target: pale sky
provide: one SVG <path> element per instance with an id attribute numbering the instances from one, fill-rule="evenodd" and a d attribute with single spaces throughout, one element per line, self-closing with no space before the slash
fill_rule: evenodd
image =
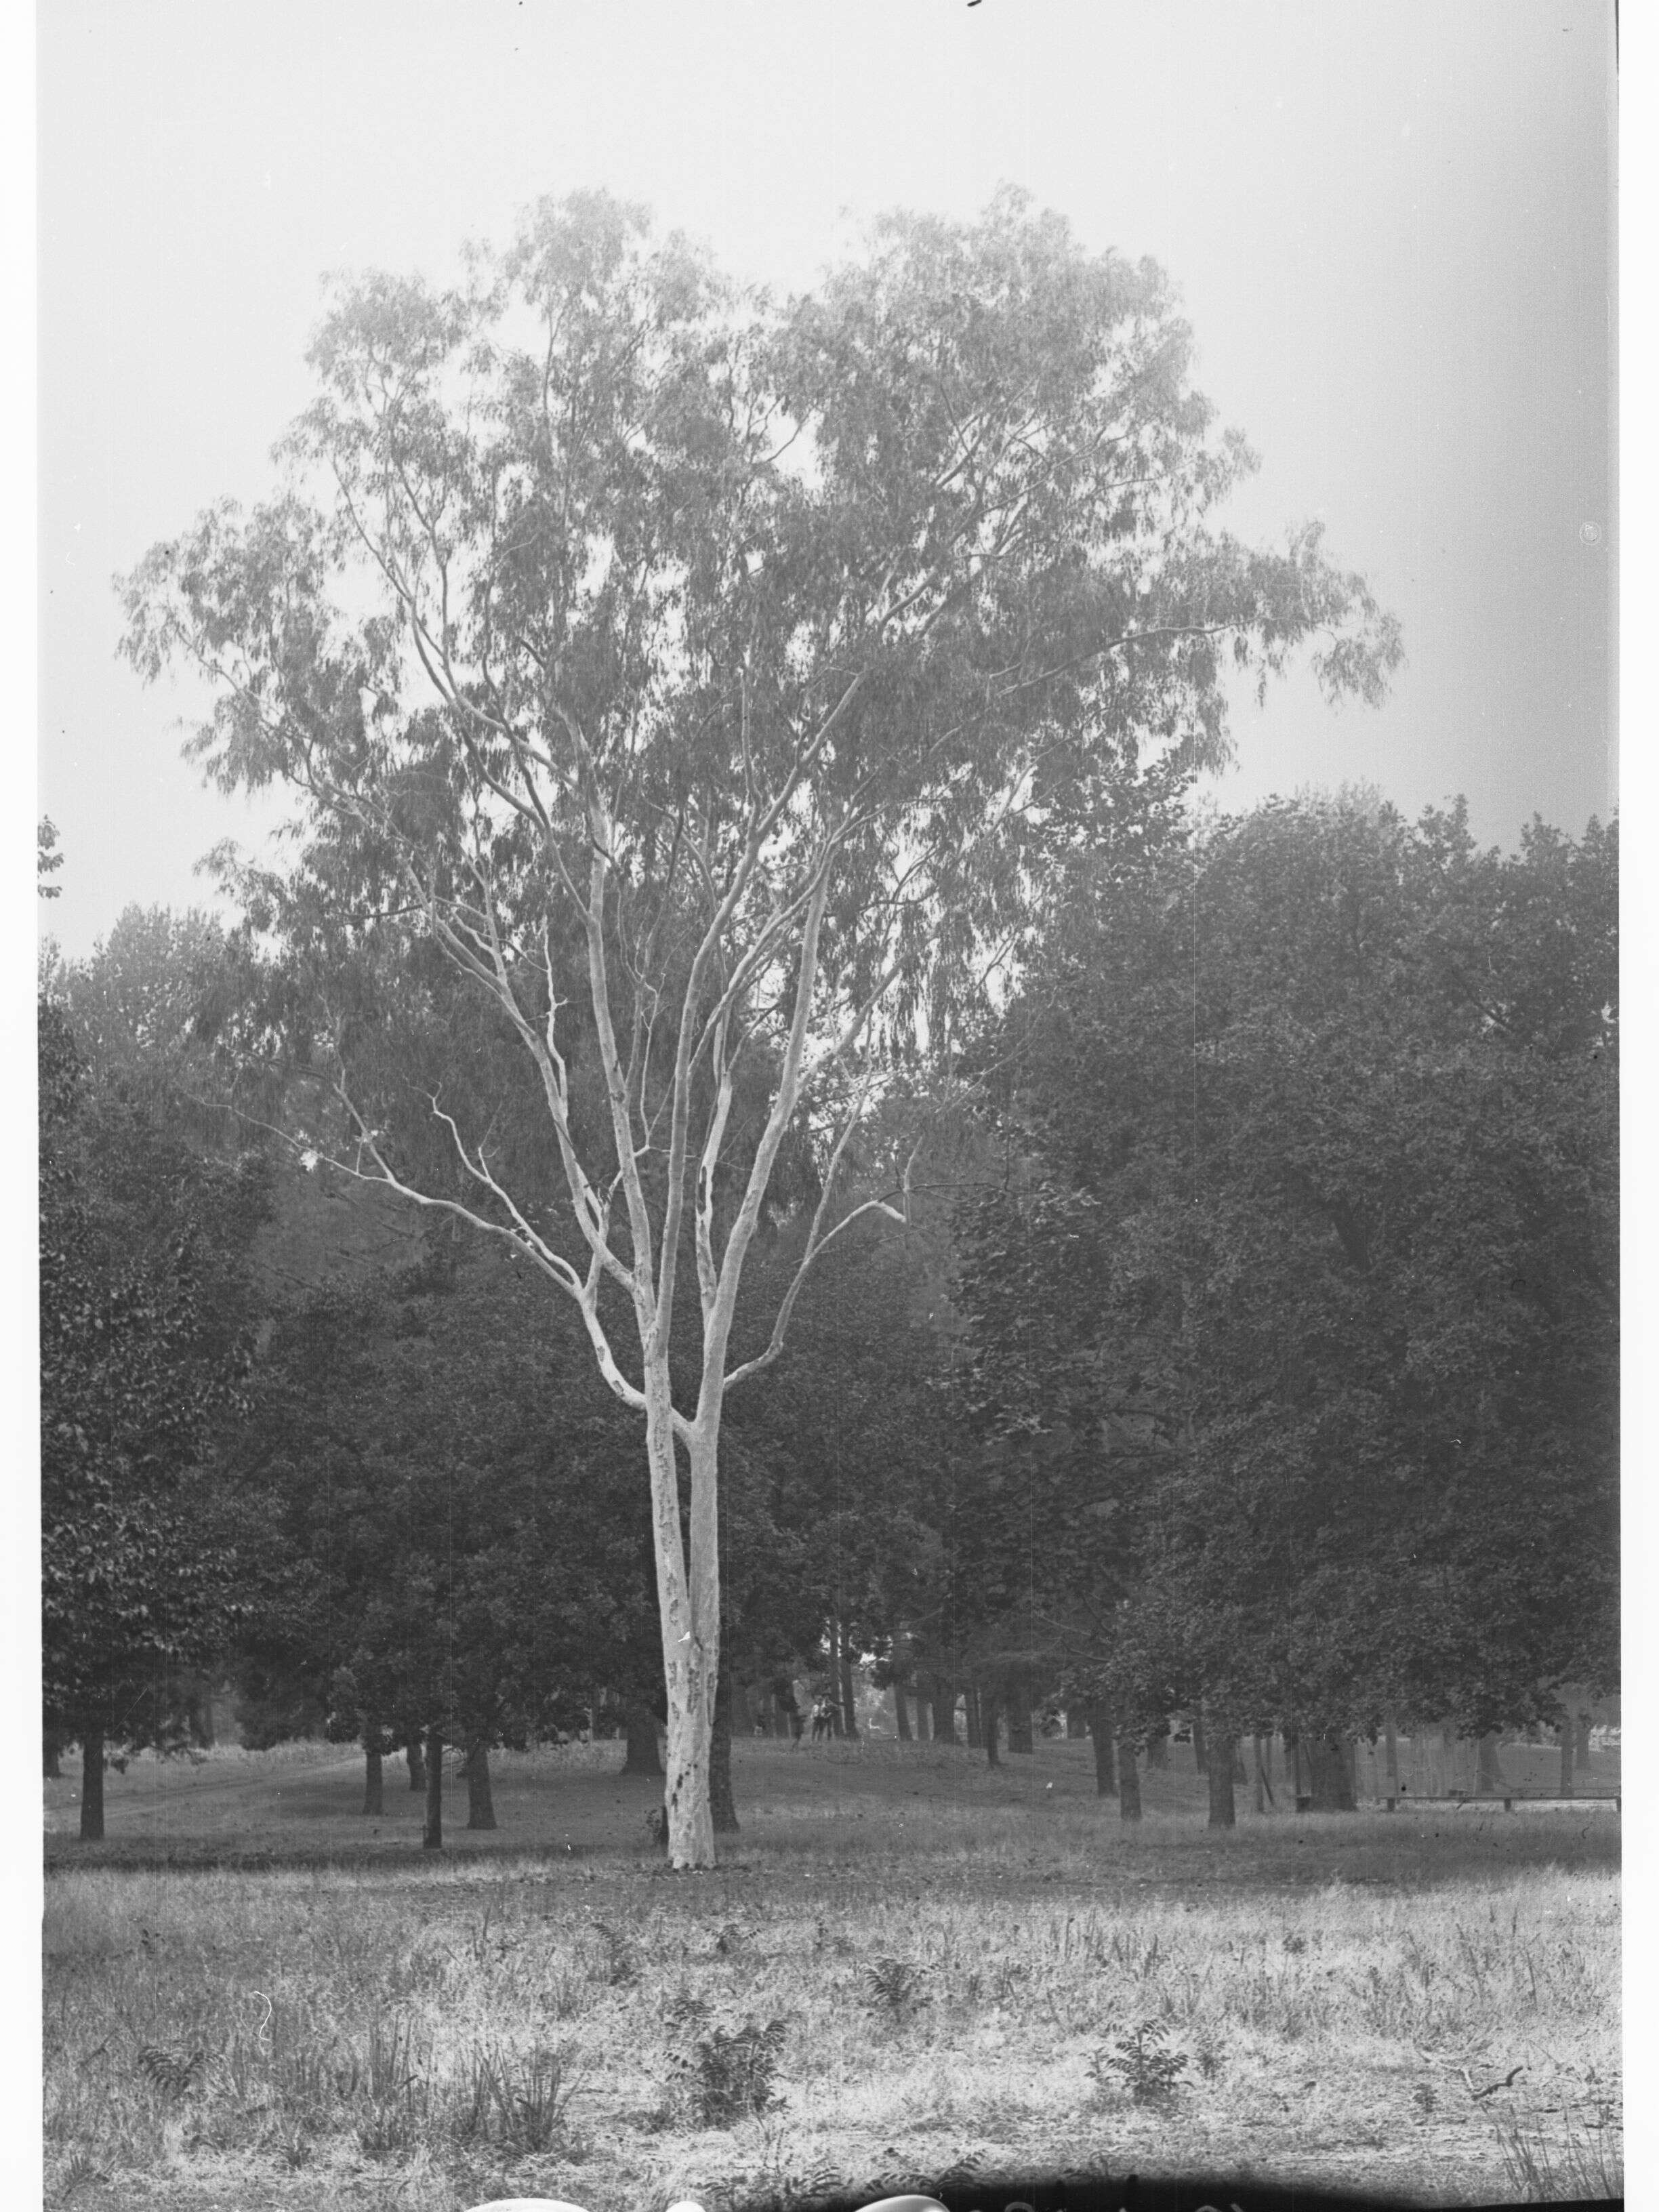
<path id="1" fill-rule="evenodd" d="M 1403 623 L 1408 661 L 1386 709 L 1328 714 L 1304 678 L 1237 715 L 1238 767 L 1218 793 L 1236 805 L 1304 784 L 1367 779 L 1410 811 L 1465 791 L 1479 836 L 1509 845 L 1533 811 L 1577 832 L 1612 787 L 1610 419 L 1612 9 L 1603 0 L 1426 0 L 1333 8 L 1328 0 L 825 0 L 820 6 L 379 0 L 226 9 L 220 0 L 54 0 L 39 14 L 41 652 L 40 807 L 61 830 L 64 896 L 40 915 L 71 954 L 86 951 L 129 902 L 185 905 L 206 895 L 191 865 L 224 836 L 252 842 L 276 812 L 205 793 L 177 756 L 187 688 L 145 689 L 114 656 L 119 613 L 110 579 L 222 494 L 253 501 L 274 482 L 268 448 L 311 394 L 303 357 L 325 270 L 378 265 L 447 274 L 469 236 L 501 240 L 534 196 L 603 184 L 705 240 L 735 273 L 787 289 L 810 286 L 874 212 L 896 204 L 969 216 L 1006 179 L 1068 216 L 1085 245 L 1158 258 L 1180 284 L 1198 337 L 1198 380 L 1264 460 L 1231 519 L 1253 538 L 1321 515 L 1333 556 L 1362 570 Z"/>

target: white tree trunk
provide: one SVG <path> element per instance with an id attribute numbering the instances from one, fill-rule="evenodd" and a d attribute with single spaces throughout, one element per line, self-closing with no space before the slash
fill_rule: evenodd
<path id="1" fill-rule="evenodd" d="M 714 1504 L 716 1450 L 710 1437 L 692 1450 L 691 1550 L 689 1571 L 684 1539 L 665 1357 L 647 1367 L 647 1437 L 652 1490 L 653 1532 L 666 1694 L 665 1808 L 670 1864 L 678 1869 L 714 1867 L 716 1856 L 709 1787 L 709 1752 L 719 1656 L 719 1578 Z"/>

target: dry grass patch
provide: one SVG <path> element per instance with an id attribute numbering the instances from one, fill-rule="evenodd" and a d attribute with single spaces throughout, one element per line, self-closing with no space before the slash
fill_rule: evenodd
<path id="1" fill-rule="evenodd" d="M 850 1804 L 830 1820 L 787 1800 L 748 1810 L 737 1862 L 711 1876 L 670 1877 L 649 1860 L 452 1862 L 396 1870 L 58 1873 L 46 1893 L 46 2125 L 50 2183 L 60 2202 L 103 2175 L 135 2204 L 313 2209 L 399 2203 L 443 2212 L 492 2193 L 550 2193 L 608 2212 L 694 2194 L 708 2207 L 793 2201 L 833 2186 L 1040 2163 L 1111 2172 L 1187 2169 L 1385 2187 L 1439 2202 L 1588 2190 L 1618 2176 L 1618 1888 L 1607 1839 L 1520 1814 L 1436 1834 L 1379 1820 L 1263 1823 L 1218 1838 L 1174 1815 L 1127 1838 L 1090 1806 L 975 1806 Z M 1331 1880 L 1330 1865 L 1369 1866 L 1381 1851 L 1395 1879 Z"/>

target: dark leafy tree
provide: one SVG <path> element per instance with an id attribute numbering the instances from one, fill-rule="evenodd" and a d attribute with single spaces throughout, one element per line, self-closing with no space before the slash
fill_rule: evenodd
<path id="1" fill-rule="evenodd" d="M 228 1165 L 206 1158 L 118 1081 L 95 1085 L 65 1006 L 48 997 L 40 1006 L 40 1289 L 44 1697 L 47 1734 L 83 1747 L 82 1838 L 102 1835 L 102 1771 L 106 1751 L 176 1743 L 187 1728 L 187 1678 L 221 1652 L 247 1596 L 254 1533 L 209 1477 L 216 1449 L 244 1412 L 258 1310 L 246 1263 L 251 1243 L 269 1207 L 269 1173 L 257 1156 Z"/>

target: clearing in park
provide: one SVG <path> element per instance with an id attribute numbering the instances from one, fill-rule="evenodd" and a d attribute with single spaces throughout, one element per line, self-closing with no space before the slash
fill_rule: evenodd
<path id="1" fill-rule="evenodd" d="M 1212 1833 L 1188 1744 L 1148 1776 L 1138 1832 L 1094 1795 L 1089 1744 L 1052 1740 L 994 1772 L 946 1746 L 751 1741 L 733 1746 L 741 1829 L 712 1873 L 671 1875 L 646 1832 L 661 1784 L 620 1775 L 621 1744 L 574 1745 L 499 1758 L 495 1834 L 455 1830 L 442 1856 L 421 1853 L 418 1801 L 389 1765 L 384 1819 L 362 1819 L 361 1759 L 323 1744 L 132 1766 L 110 1784 L 106 1844 L 74 1843 L 75 1762 L 47 1790 L 46 2128 L 50 2201 L 110 2182 L 124 2203 L 184 2212 L 314 2212 L 392 2204 L 447 2212 L 494 2197 L 544 2194 L 615 2212 L 693 2197 L 712 2212 L 1049 2166 L 1076 2174 L 1174 2172 L 1337 2186 L 1438 2203 L 1617 2194 L 1620 2175 L 1619 1817 L 1612 1802 L 1253 1816 Z M 1618 1789 L 1617 1755 L 1598 1752 L 1592 1788 Z"/>

